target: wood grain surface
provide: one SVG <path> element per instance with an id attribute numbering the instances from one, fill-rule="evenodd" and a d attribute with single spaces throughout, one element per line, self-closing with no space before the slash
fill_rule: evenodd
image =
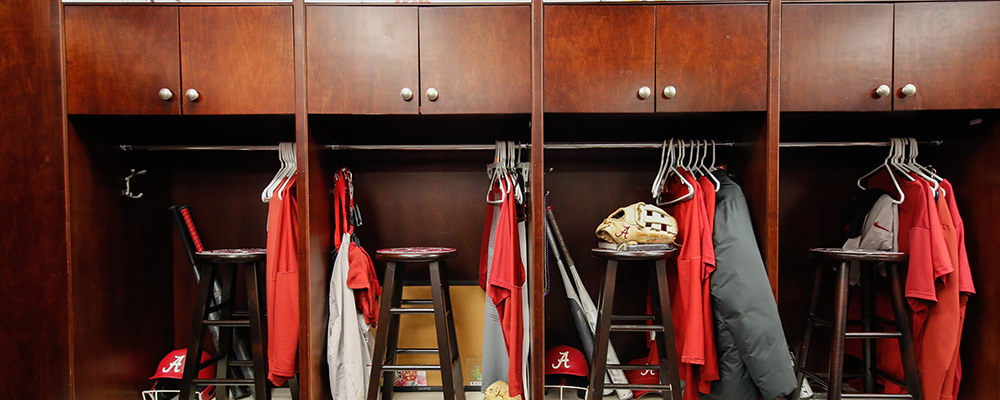
<path id="1" fill-rule="evenodd" d="M 941 109 L 983 109 L 1000 107 L 1000 16 L 1000 2 L 994 1 L 975 2 L 905 3 L 895 5 L 894 90 L 894 110 Z M 918 93 L 909 97 L 902 96 L 900 91 L 905 84 L 915 84 Z"/>
<path id="2" fill-rule="evenodd" d="M 653 112 L 655 101 L 654 24 L 654 8 L 650 6 L 637 6 L 590 5 L 584 6 L 545 6 L 545 44 L 544 48 L 545 66 L 544 90 L 545 112 Z M 637 93 L 642 86 L 649 87 L 654 93 L 648 99 L 641 99 Z"/>
<path id="3" fill-rule="evenodd" d="M 419 109 L 421 94 L 418 71 L 418 44 L 417 9 L 413 7 L 378 7 L 308 6 L 306 12 L 307 43 L 308 107 L 310 113 L 355 114 L 416 114 Z M 404 88 L 410 88 L 414 97 L 406 102 L 399 93 Z"/>
<path id="4" fill-rule="evenodd" d="M 889 111 L 892 106 L 891 96 L 876 98 L 873 92 L 881 85 L 892 85 L 892 64 L 893 4 L 786 4 L 782 6 L 781 59 L 781 111 Z"/>
<path id="5" fill-rule="evenodd" d="M 179 114 L 181 109 L 180 60 L 178 37 L 178 11 L 176 7 L 148 6 L 65 6 L 66 46 L 66 79 L 69 114 Z M 173 92 L 173 98 L 166 102 L 157 96 L 162 87 Z"/>
<path id="6" fill-rule="evenodd" d="M 762 4 L 700 5 L 657 5 L 656 12 L 656 86 L 654 91 L 657 112 L 672 111 L 762 111 L 766 109 L 767 45 L 767 6 Z M 675 86 L 677 95 L 669 99 L 662 94 L 665 86 Z"/>
<path id="7" fill-rule="evenodd" d="M 183 113 L 188 114 L 294 114 L 294 78 L 292 11 L 290 6 L 248 6 L 214 7 L 180 7 L 181 74 L 183 91 L 193 88 L 199 92 L 200 97 L 195 103 L 183 98 Z"/>
<path id="8" fill-rule="evenodd" d="M 421 114 L 488 113 L 529 113 L 531 99 L 530 82 L 530 9 L 523 6 L 493 6 L 489 7 L 428 7 L 419 9 L 420 43 L 420 94 Z M 430 101 L 424 92 L 434 87 L 440 95 L 436 101 Z"/>

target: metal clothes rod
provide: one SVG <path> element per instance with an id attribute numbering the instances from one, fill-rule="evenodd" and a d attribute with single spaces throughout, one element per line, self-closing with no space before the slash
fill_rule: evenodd
<path id="1" fill-rule="evenodd" d="M 332 150 L 344 150 L 367 151 L 379 150 L 385 151 L 478 151 L 495 150 L 495 145 L 487 144 L 457 144 L 453 145 L 328 145 L 323 147 Z M 266 145 L 262 146 L 201 145 L 197 146 L 171 145 L 119 145 L 123 151 L 276 151 L 279 147 Z M 545 149 L 551 150 L 610 149 L 662 149 L 663 142 L 634 142 L 632 143 L 551 143 L 545 144 Z M 850 147 L 888 147 L 890 142 L 783 142 L 778 145 L 782 148 Z M 726 147 L 733 147 L 747 145 L 743 143 L 729 142 L 716 142 L 715 146 Z M 918 141 L 919 145 L 941 145 L 945 141 L 937 140 L 935 141 Z M 517 144 L 518 149 L 531 149 L 531 144 Z"/>

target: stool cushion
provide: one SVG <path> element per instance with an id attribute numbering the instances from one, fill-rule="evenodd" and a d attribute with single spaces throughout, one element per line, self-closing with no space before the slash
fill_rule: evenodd
<path id="1" fill-rule="evenodd" d="M 453 248 L 439 247 L 400 247 L 398 248 L 392 248 L 380 249 L 376 251 L 376 258 L 383 261 L 406 262 L 424 262 L 452 258 L 457 255 L 457 250 Z"/>
<path id="2" fill-rule="evenodd" d="M 245 249 L 225 249 L 209 250 L 195 253 L 195 259 L 199 261 L 217 263 L 233 263 L 256 262 L 263 261 L 266 257 L 266 249 L 260 248 L 247 248 Z"/>
<path id="3" fill-rule="evenodd" d="M 594 248 L 592 251 L 592 255 L 597 258 L 622 261 L 634 261 L 653 260 L 676 256 L 677 252 L 676 250 L 642 251 L 618 251 L 610 249 L 598 248 Z"/>
<path id="4" fill-rule="evenodd" d="M 811 256 L 824 259 L 844 261 L 874 261 L 897 262 L 902 262 L 907 260 L 906 253 L 898 252 L 859 249 L 827 248 L 812 248 L 810 251 Z"/>

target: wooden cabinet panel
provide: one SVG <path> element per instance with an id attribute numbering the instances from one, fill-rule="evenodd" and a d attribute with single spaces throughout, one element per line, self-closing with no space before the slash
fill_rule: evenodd
<path id="1" fill-rule="evenodd" d="M 637 93 L 643 85 L 655 92 L 654 67 L 654 6 L 597 5 L 593 6 L 545 6 L 544 70 L 545 112 L 654 112 L 655 97 L 641 99 Z"/>
<path id="2" fill-rule="evenodd" d="M 1000 9 L 1000 2 L 993 1 L 981 2 L 971 2 L 900 3 L 895 6 L 894 91 L 894 108 L 898 110 L 1000 108 Z M 905 84 L 913 84 L 916 88 L 916 94 L 908 97 L 900 93 Z"/>
<path id="3" fill-rule="evenodd" d="M 676 5 L 656 6 L 656 111 L 762 111 L 766 109 L 767 21 L 767 6 L 763 4 L 741 5 Z M 677 93 L 671 98 L 666 97 L 663 89 L 672 85 Z"/>
<path id="4" fill-rule="evenodd" d="M 292 11 L 290 6 L 240 6 L 214 7 L 180 7 L 181 74 L 184 92 L 191 88 L 198 91 L 199 97 L 195 103 L 183 98 L 184 114 L 290 114 L 295 112 Z"/>
<path id="5" fill-rule="evenodd" d="M 413 7 L 370 7 L 308 6 L 307 11 L 307 42 L 308 109 L 313 113 L 359 113 L 414 114 L 418 112 L 421 96 L 418 79 L 418 46 L 417 9 Z M 413 94 L 412 100 L 406 101 L 400 95 L 402 88 L 409 88 Z"/>
<path id="6" fill-rule="evenodd" d="M 69 114 L 180 114 L 180 86 L 178 35 L 178 11 L 176 7 L 149 6 L 65 6 L 66 76 L 68 110 Z M 174 97 L 168 101 L 161 100 L 157 93 L 163 88 L 169 89 Z"/>
<path id="7" fill-rule="evenodd" d="M 495 6 L 491 7 L 428 7 L 419 9 L 420 43 L 420 109 L 423 114 L 463 113 L 529 113 L 531 108 L 530 35 L 530 8 L 525 6 Z M 434 87 L 439 97 L 433 101 L 428 100 L 426 91 Z"/>
<path id="8" fill-rule="evenodd" d="M 782 6 L 781 54 L 781 111 L 890 111 L 892 104 L 892 96 L 877 97 L 875 90 L 881 85 L 890 85 L 892 81 L 893 4 L 787 4 Z"/>

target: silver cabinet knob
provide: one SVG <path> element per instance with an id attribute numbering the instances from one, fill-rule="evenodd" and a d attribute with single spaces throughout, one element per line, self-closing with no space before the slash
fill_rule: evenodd
<path id="1" fill-rule="evenodd" d="M 173 94 L 171 90 L 167 88 L 161 88 L 158 92 L 158 96 L 161 100 L 165 101 L 169 101 L 173 98 Z"/>
<path id="2" fill-rule="evenodd" d="M 195 89 L 191 88 L 185 91 L 185 96 L 189 101 L 194 102 L 198 100 L 200 96 L 200 95 Z"/>
<path id="3" fill-rule="evenodd" d="M 437 99 L 439 95 L 438 91 L 434 88 L 430 88 L 426 90 L 426 95 L 429 101 L 434 101 Z"/>
<path id="4" fill-rule="evenodd" d="M 403 88 L 400 93 L 401 96 L 404 101 L 409 101 L 412 99 L 413 95 L 413 91 L 409 88 Z"/>
<path id="5" fill-rule="evenodd" d="M 907 84 L 901 89 L 901 93 L 906 97 L 912 96 L 916 93 L 916 89 L 915 85 L 911 84 Z"/>
<path id="6" fill-rule="evenodd" d="M 651 89 L 647 86 L 642 86 L 638 91 L 638 96 L 642 99 L 646 99 L 650 97 L 651 95 Z"/>
<path id="7" fill-rule="evenodd" d="M 878 87 L 875 91 L 875 93 L 877 97 L 885 97 L 890 95 L 891 93 L 891 88 L 887 85 L 883 84 Z"/>
<path id="8" fill-rule="evenodd" d="M 673 86 L 666 86 L 663 90 L 663 96 L 668 99 L 672 98 L 676 96 L 677 92 L 676 88 Z"/>

